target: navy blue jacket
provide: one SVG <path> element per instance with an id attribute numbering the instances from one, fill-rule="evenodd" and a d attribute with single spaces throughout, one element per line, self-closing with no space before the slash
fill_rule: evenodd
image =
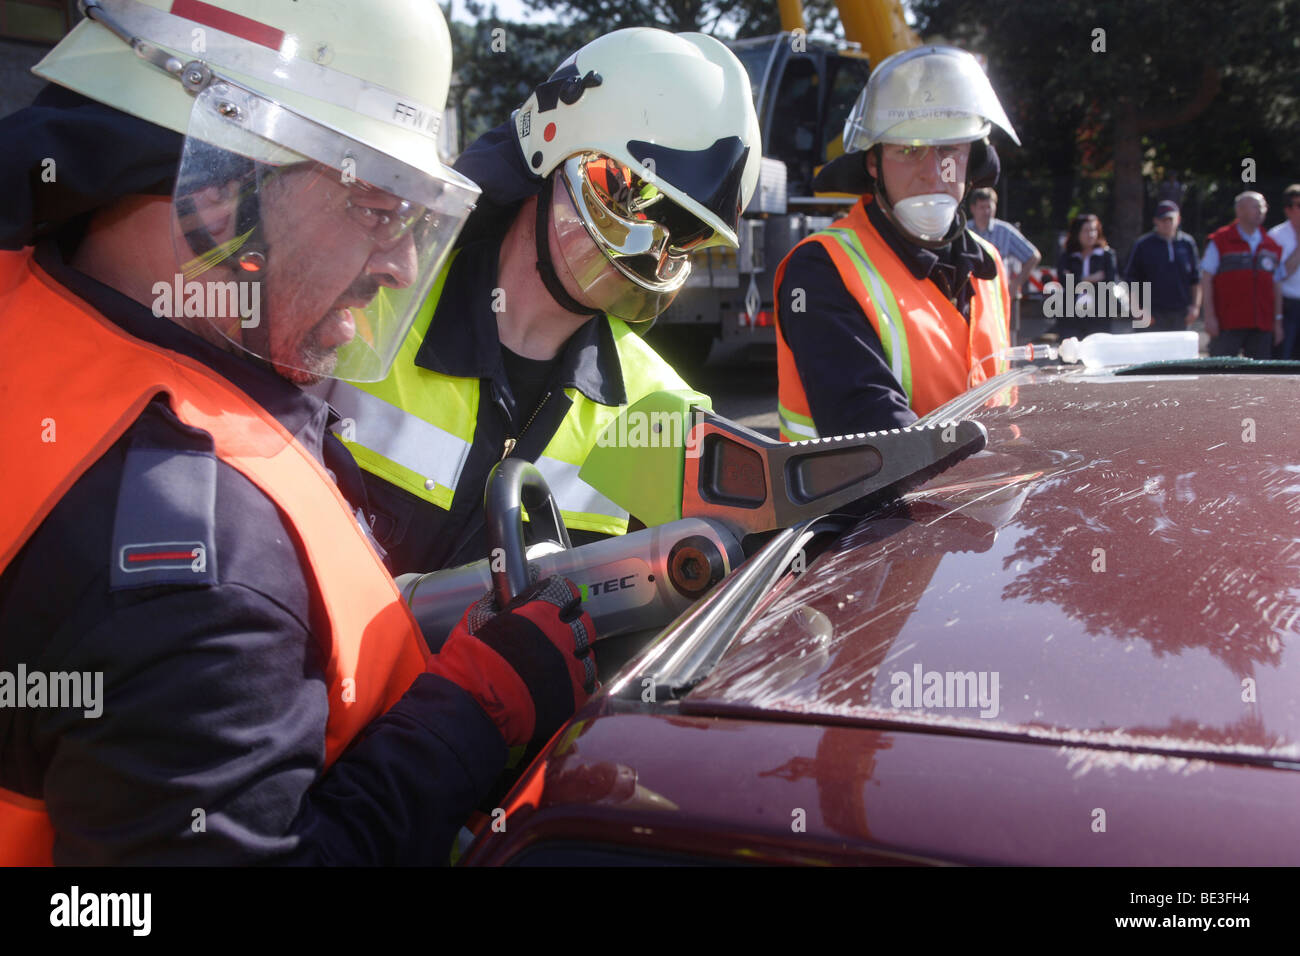
<path id="1" fill-rule="evenodd" d="M 1165 240 L 1154 231 L 1146 233 L 1138 239 L 1130 253 L 1125 270 L 1128 281 L 1151 282 L 1151 310 L 1165 312 L 1186 311 L 1193 302 L 1192 290 L 1199 282 L 1199 255 L 1195 240 L 1188 234 L 1179 230 L 1172 240 Z"/>
<path id="2" fill-rule="evenodd" d="M 312 598 L 291 528 L 272 502 L 239 472 L 216 459 L 209 433 L 184 425 L 160 399 L 150 404 L 119 441 L 75 483 L 0 577 L 0 670 L 103 672 L 102 716 L 87 719 L 81 710 L 0 708 L 0 786 L 44 801 L 57 833 L 56 864 L 445 863 L 454 835 L 504 769 L 507 748 L 493 723 L 469 695 L 441 677 L 422 674 L 395 706 L 374 722 L 323 775 L 328 695 L 316 638 L 324 612 Z M 328 432 L 329 408 L 270 371 L 226 353 L 64 264 L 55 244 L 39 246 L 36 259 L 52 276 L 131 334 L 205 363 L 249 394 L 338 475 L 341 489 L 357 495 L 362 480 L 345 448 Z M 114 527 L 187 507 L 187 496 L 214 497 L 208 528 L 210 582 L 109 589 Z M 164 500 L 149 502 L 127 493 L 144 449 L 175 451 L 172 462 L 203 455 L 215 461 L 206 483 L 165 482 Z M 118 514 L 119 497 L 137 502 Z"/>

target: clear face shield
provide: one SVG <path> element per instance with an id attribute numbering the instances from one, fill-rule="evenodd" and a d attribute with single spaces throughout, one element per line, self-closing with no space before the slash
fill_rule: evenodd
<path id="1" fill-rule="evenodd" d="M 384 378 L 479 192 L 475 185 L 448 168 L 432 174 L 410 166 L 219 76 L 196 96 L 175 187 L 173 233 L 178 265 L 168 292 L 176 317 L 202 335 L 201 322 L 227 341 L 271 364 L 282 376 L 305 386 L 325 377 L 370 383 Z"/>
<path id="2" fill-rule="evenodd" d="M 622 164 L 594 152 L 573 156 L 561 165 L 552 197 L 551 220 L 561 258 L 578 284 L 581 297 L 609 315 L 634 323 L 652 319 L 670 305 L 691 272 L 690 253 L 713 243 L 715 230 L 664 195 L 653 183 Z"/>

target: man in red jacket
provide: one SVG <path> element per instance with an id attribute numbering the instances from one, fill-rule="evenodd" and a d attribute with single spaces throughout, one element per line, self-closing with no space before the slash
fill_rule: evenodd
<path id="1" fill-rule="evenodd" d="M 1283 334 L 1281 290 L 1274 277 L 1281 260 L 1281 247 L 1261 229 L 1267 210 L 1267 202 L 1259 192 L 1247 191 L 1235 197 L 1235 221 L 1212 233 L 1201 263 L 1201 280 L 1206 330 L 1210 337 L 1210 355 L 1215 356 L 1235 356 L 1242 352 L 1249 358 L 1269 359 L 1273 343 L 1281 343 Z"/>

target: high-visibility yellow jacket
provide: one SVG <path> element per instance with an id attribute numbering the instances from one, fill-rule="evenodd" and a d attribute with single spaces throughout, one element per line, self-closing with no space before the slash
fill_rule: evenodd
<path id="1" fill-rule="evenodd" d="M 608 535 L 627 532 L 629 513 L 580 478 L 578 472 L 602 431 L 630 404 L 659 390 L 691 391 L 679 375 L 621 320 L 599 316 L 576 334 L 560 360 L 578 382 L 555 390 L 515 441 L 502 442 L 504 416 L 491 407 L 497 402 L 489 369 L 499 361 L 499 344 L 490 307 L 497 244 L 489 242 L 459 250 L 439 276 L 385 381 L 363 384 L 330 382 L 319 391 L 344 418 L 336 429 L 366 473 L 372 502 L 386 492 L 368 481 L 374 479 L 405 492 L 408 512 L 438 510 L 431 523 L 414 521 L 422 539 L 474 531 L 461 514 L 454 522 L 446 515 L 454 506 L 481 512 L 484 481 L 491 466 L 507 454 L 533 460 L 548 483 L 568 528 Z M 387 527 L 381 519 L 373 526 L 381 545 L 400 552 L 393 571 L 437 570 L 417 564 L 423 545 L 403 539 L 404 529 Z M 482 558 L 484 554 L 457 552 L 454 563 Z M 390 521 L 412 521 L 408 514 L 388 517 Z M 697 403 L 709 407 L 708 396 L 698 395 Z"/>

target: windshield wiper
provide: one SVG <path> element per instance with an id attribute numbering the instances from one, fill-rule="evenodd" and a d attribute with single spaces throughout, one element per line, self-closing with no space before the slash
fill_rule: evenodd
<path id="1" fill-rule="evenodd" d="M 1300 361 L 1290 360 L 1261 360 L 1239 357 L 1199 357 L 1194 359 L 1184 359 L 1142 363 L 1117 369 L 1112 374 L 1116 376 L 1136 375 L 1225 374 L 1300 374 Z"/>
<path id="2" fill-rule="evenodd" d="M 759 603 L 813 539 L 822 535 L 843 533 L 856 522 L 857 516 L 834 514 L 809 520 L 782 530 L 762 549 L 737 570 L 708 598 L 698 603 L 666 630 L 637 662 L 624 668 L 621 679 L 608 690 L 611 697 L 633 700 L 640 700 L 646 680 L 650 680 L 658 700 L 679 698 L 704 679 L 725 652 Z"/>

